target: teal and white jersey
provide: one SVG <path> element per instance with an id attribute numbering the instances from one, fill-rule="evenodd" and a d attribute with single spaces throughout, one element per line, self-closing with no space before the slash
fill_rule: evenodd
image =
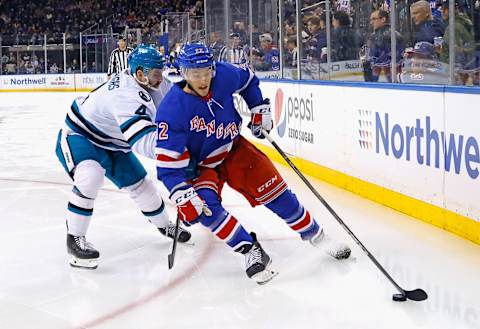
<path id="1" fill-rule="evenodd" d="M 84 135 L 94 144 L 102 148 L 115 151 L 129 152 L 133 150 L 143 155 L 154 158 L 156 131 L 155 119 L 156 113 L 156 105 L 150 93 L 140 86 L 130 73 L 126 70 L 113 76 L 112 79 L 100 86 L 85 97 L 76 98 L 68 112 L 66 119 L 67 131 Z M 167 81 L 164 81 L 158 91 L 154 92 L 155 96 L 155 101 L 160 102 L 170 85 Z"/>

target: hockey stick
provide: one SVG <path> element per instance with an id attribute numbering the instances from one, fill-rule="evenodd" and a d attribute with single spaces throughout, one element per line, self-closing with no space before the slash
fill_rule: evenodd
<path id="1" fill-rule="evenodd" d="M 180 222 L 180 218 L 181 217 L 177 216 L 174 233 L 172 249 L 171 253 L 168 256 L 168 268 L 171 269 L 173 268 L 176 251 L 176 249 L 178 238 L 178 234 Z"/>
<path id="2" fill-rule="evenodd" d="M 346 231 L 355 242 L 367 255 L 371 260 L 400 293 L 392 295 L 393 301 L 405 301 L 407 298 L 414 301 L 422 301 L 427 299 L 428 297 L 427 293 L 421 289 L 417 289 L 409 291 L 401 288 L 370 252 L 366 248 L 339 216 L 331 207 L 306 178 L 295 165 L 266 131 L 262 128 L 262 134 L 273 146 L 283 158 L 302 180 L 313 193 Z"/>

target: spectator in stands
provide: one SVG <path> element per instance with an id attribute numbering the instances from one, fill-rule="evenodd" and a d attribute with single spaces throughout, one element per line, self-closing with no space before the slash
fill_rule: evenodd
<path id="1" fill-rule="evenodd" d="M 17 72 L 18 70 L 17 74 L 26 74 L 25 61 L 24 63 L 23 59 L 19 59 L 19 61 L 17 63 Z"/>
<path id="2" fill-rule="evenodd" d="M 1 66 L 2 64 L 1 70 L 1 74 L 7 74 L 6 70 L 6 66 L 8 62 L 9 58 L 7 54 L 5 53 L 3 53 L 1 59 Z"/>
<path id="3" fill-rule="evenodd" d="M 434 44 L 434 37 L 442 37 L 444 33 L 444 26 L 437 20 L 433 19 L 433 18 L 429 2 L 424 0 L 420 0 L 420 1 L 413 3 L 410 7 L 411 16 L 414 24 L 414 40 L 413 40 L 415 44 L 422 41 L 425 41 Z"/>
<path id="4" fill-rule="evenodd" d="M 292 35 L 288 37 L 286 44 L 287 51 L 285 54 L 285 66 L 289 68 L 296 68 L 297 66 L 298 58 L 297 37 Z"/>
<path id="5" fill-rule="evenodd" d="M 59 71 L 59 69 L 56 63 L 54 63 L 50 66 L 49 71 L 49 73 L 54 74 L 58 73 Z"/>
<path id="6" fill-rule="evenodd" d="M 463 1 L 455 0 L 455 57 L 456 77 L 457 83 L 465 84 L 468 79 L 468 74 L 461 71 L 475 69 L 476 65 L 474 56 L 475 46 L 475 42 L 473 32 L 473 26 L 472 22 L 469 18 L 463 11 Z M 442 62 L 449 63 L 449 31 L 447 25 L 443 38 L 443 42 L 438 46 L 440 55 L 440 59 Z M 449 17 L 449 5 L 448 1 L 444 1 L 442 9 L 442 14 L 445 21 L 448 25 Z"/>
<path id="7" fill-rule="evenodd" d="M 199 1 L 201 0 L 197 1 L 196 0 L 195 6 L 190 9 L 190 15 L 195 16 L 203 16 L 204 14 L 203 5 L 203 1 Z"/>
<path id="8" fill-rule="evenodd" d="M 429 84 L 444 84 L 448 82 L 448 71 L 445 66 L 441 64 L 438 60 L 434 45 L 428 42 L 422 41 L 415 44 L 414 48 L 408 48 L 405 52 L 405 59 L 403 63 L 402 71 L 399 75 L 399 81 L 406 83 Z"/>
<path id="9" fill-rule="evenodd" d="M 332 51 L 331 52 L 332 61 L 341 61 L 358 59 L 361 42 L 361 37 L 355 30 L 350 27 L 350 18 L 346 12 L 342 11 L 336 11 L 333 15 L 332 25 L 333 27 L 331 42 Z"/>
<path id="10" fill-rule="evenodd" d="M 370 23 L 373 29 L 373 33 L 368 38 L 366 46 L 366 52 L 364 60 L 364 75 L 365 81 L 377 82 L 382 71 L 383 70 L 388 81 L 392 81 L 390 66 L 391 68 L 391 29 L 389 23 L 389 14 L 384 10 L 380 9 L 372 12 L 370 18 Z M 402 59 L 402 55 L 404 51 L 404 44 L 403 39 L 400 33 L 396 31 L 396 44 L 397 64 Z"/>
<path id="11" fill-rule="evenodd" d="M 248 33 L 246 29 L 245 23 L 242 21 L 235 21 L 233 25 L 233 31 L 231 32 L 238 34 L 241 41 L 242 40 L 247 40 L 248 36 Z"/>
<path id="12" fill-rule="evenodd" d="M 307 29 L 309 33 L 310 37 L 306 40 L 305 47 L 305 54 L 315 62 L 326 61 L 326 58 L 322 59 L 321 57 L 322 53 L 322 49 L 327 46 L 325 15 L 323 15 L 320 17 L 314 15 L 307 19 Z"/>
<path id="13" fill-rule="evenodd" d="M 25 64 L 25 73 L 28 74 L 34 74 L 35 72 L 35 68 L 32 62 L 30 61 L 26 61 Z"/>
<path id="14" fill-rule="evenodd" d="M 294 35 L 296 35 L 296 26 L 295 17 L 288 17 L 285 21 L 285 35 L 288 37 Z"/>
<path id="15" fill-rule="evenodd" d="M 75 73 L 80 72 L 79 67 L 77 60 L 78 59 L 73 59 L 71 64 L 70 67 L 70 72 Z"/>
<path id="16" fill-rule="evenodd" d="M 35 69 L 35 72 L 38 66 L 39 66 L 39 62 L 38 58 L 34 52 L 32 55 L 32 56 L 31 60 L 33 65 Z"/>
<path id="17" fill-rule="evenodd" d="M 272 37 L 270 33 L 264 33 L 260 35 L 259 39 L 262 50 L 257 58 L 256 62 L 254 64 L 254 68 L 259 71 L 276 71 L 280 70 L 279 55 L 279 50 L 273 45 L 273 41 Z"/>
<path id="18" fill-rule="evenodd" d="M 214 56 L 214 58 L 218 58 L 220 51 L 224 46 L 224 45 L 220 32 L 216 31 L 214 31 L 210 33 L 210 42 L 209 47 L 212 51 Z"/>
<path id="19" fill-rule="evenodd" d="M 18 73 L 16 71 L 16 66 L 15 62 L 13 62 L 9 61 L 6 65 L 6 74 L 14 74 Z"/>

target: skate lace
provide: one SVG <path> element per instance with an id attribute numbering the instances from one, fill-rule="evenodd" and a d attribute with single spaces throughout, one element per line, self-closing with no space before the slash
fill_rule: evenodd
<path id="1" fill-rule="evenodd" d="M 167 237 L 168 236 L 174 237 L 175 233 L 175 225 L 173 223 L 169 223 L 165 229 Z M 183 231 L 182 227 L 179 226 L 178 231 L 178 236 Z"/>
<path id="2" fill-rule="evenodd" d="M 254 264 L 259 263 L 261 263 L 262 254 L 260 248 L 253 246 L 251 250 L 246 254 L 246 267 L 248 268 Z"/>
<path id="3" fill-rule="evenodd" d="M 93 249 L 93 245 L 91 243 L 87 242 L 84 236 L 75 236 L 74 238 L 75 242 L 80 249 L 85 250 L 89 249 Z"/>

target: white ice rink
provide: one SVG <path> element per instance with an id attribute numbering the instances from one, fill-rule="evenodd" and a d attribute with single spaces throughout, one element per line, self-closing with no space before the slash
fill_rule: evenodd
<path id="1" fill-rule="evenodd" d="M 244 329 L 267 328 L 387 329 L 395 328 L 480 329 L 480 246 L 392 210 L 315 180 L 314 185 L 356 234 L 404 289 L 424 288 L 429 295 L 428 301 L 397 303 L 390 299 L 396 291 L 290 169 L 281 167 L 281 171 L 292 188 L 332 236 L 349 242 L 354 256 L 348 261 L 335 261 L 302 241 L 280 220 L 261 208 L 251 209 L 243 199 L 230 190 L 224 192 L 225 206 L 250 230 L 256 231 L 263 246 L 272 257 L 274 267 L 281 273 L 266 286 L 259 286 L 245 276 L 242 256 L 233 253 L 200 225 L 192 227 L 196 246 L 179 246 L 174 270 L 168 270 L 166 259 L 172 245 L 146 221 L 125 193 L 118 191 L 110 182 L 105 185 L 97 200 L 88 238 L 101 252 L 99 268 L 92 271 L 72 268 L 67 264 L 65 214 L 71 182 L 54 155 L 56 135 L 74 94 L 68 93 L 0 93 L 0 329 L 51 329 L 84 328 L 120 329 L 187 328 Z M 150 175 L 154 178 L 154 162 L 146 161 Z M 169 213 L 174 215 L 174 207 L 168 206 Z"/>

